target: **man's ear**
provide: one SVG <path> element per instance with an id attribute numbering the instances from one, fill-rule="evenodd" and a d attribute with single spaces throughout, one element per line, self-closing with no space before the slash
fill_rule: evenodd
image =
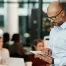
<path id="1" fill-rule="evenodd" d="M 65 14 L 65 11 L 62 11 L 62 16 L 65 16 L 66 12 Z"/>

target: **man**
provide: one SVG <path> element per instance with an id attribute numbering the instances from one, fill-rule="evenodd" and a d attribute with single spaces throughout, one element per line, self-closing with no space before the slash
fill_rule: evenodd
<path id="1" fill-rule="evenodd" d="M 47 62 L 51 64 L 50 65 L 54 64 L 55 66 L 59 65 L 57 66 L 61 66 L 65 64 L 66 64 L 66 14 L 64 10 L 64 9 L 60 3 L 55 1 L 56 2 L 52 2 L 48 7 L 47 12 L 48 18 L 54 26 L 51 31 L 50 33 L 50 37 L 49 44 L 48 43 L 49 47 L 48 48 L 52 50 L 52 54 L 53 55 L 49 56 L 45 54 L 43 56 L 38 54 L 38 55 L 35 56 L 40 57 L 38 58 L 42 59 Z"/>

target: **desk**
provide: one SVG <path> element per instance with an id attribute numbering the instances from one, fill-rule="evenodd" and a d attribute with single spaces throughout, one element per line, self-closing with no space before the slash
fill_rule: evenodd
<path id="1" fill-rule="evenodd" d="M 22 58 L 13 58 L 11 57 L 8 62 L 8 66 L 25 66 L 24 59 Z"/>

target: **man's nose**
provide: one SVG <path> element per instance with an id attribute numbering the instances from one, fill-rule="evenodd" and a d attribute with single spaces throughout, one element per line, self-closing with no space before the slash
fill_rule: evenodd
<path id="1" fill-rule="evenodd" d="M 53 21 L 55 20 L 51 20 L 51 23 L 55 22 Z"/>

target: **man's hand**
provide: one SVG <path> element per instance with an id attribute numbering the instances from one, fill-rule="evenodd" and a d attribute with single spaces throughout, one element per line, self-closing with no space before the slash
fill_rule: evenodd
<path id="1" fill-rule="evenodd" d="M 39 58 L 49 63 L 50 65 L 52 62 L 52 57 L 47 55 L 36 54 L 35 57 L 35 58 Z"/>
<path id="2" fill-rule="evenodd" d="M 51 55 L 52 53 L 52 52 L 49 48 L 45 48 L 42 52 L 46 55 Z"/>

